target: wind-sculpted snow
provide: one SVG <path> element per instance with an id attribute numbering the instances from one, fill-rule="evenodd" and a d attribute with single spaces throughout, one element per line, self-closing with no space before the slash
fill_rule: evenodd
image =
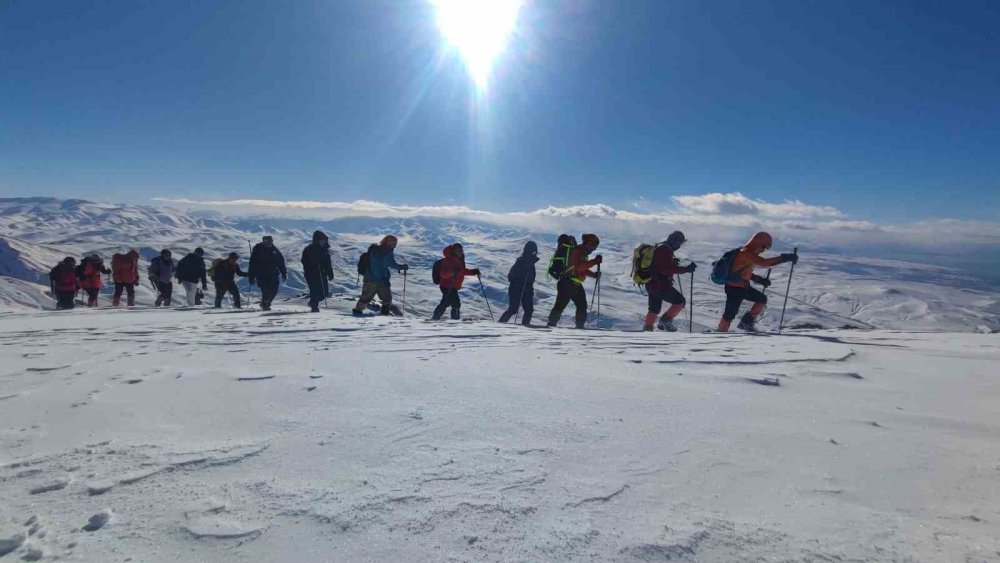
<path id="1" fill-rule="evenodd" d="M 46 198 L 0 200 L 0 274 L 26 283 L 0 283 L 0 310 L 55 307 L 47 295 L 47 272 L 62 256 L 98 252 L 106 258 L 128 247 L 138 248 L 145 264 L 163 248 L 170 248 L 177 258 L 201 245 L 210 259 L 239 251 L 245 269 L 249 242 L 257 242 L 263 234 L 272 234 L 292 269 L 278 299 L 304 307 L 305 284 L 298 259 L 315 228 L 330 232 L 336 278 L 331 287 L 336 299 L 355 300 L 360 291 L 355 268 L 359 254 L 390 232 L 401 238 L 396 258 L 413 266 L 407 280 L 406 313 L 426 319 L 441 296 L 430 280 L 430 268 L 447 244 L 458 241 L 465 245 L 469 266 L 482 269 L 485 292 L 497 314 L 506 306 L 506 274 L 527 240 L 537 240 L 541 249 L 536 288 L 537 316 L 540 323 L 554 302 L 556 284 L 544 274 L 558 232 L 539 232 L 488 223 L 431 217 L 384 218 L 355 216 L 326 221 L 289 218 L 234 218 L 143 206 L 103 204 Z M 785 326 L 836 328 L 842 327 L 986 332 L 1000 330 L 1000 296 L 990 279 L 926 262 L 854 257 L 802 248 L 790 297 Z M 631 252 L 639 241 L 618 233 L 602 234 L 603 241 L 599 251 L 604 257 L 600 320 L 594 313 L 591 325 L 628 331 L 640 328 L 647 301 L 631 280 Z M 724 302 L 723 289 L 707 280 L 711 263 L 726 250 L 743 242 L 741 237 L 726 244 L 695 239 L 679 253 L 684 261 L 694 259 L 700 267 L 694 278 L 695 330 L 715 328 Z M 787 264 L 772 272 L 771 306 L 759 323 L 766 329 L 775 329 L 788 271 Z M 478 281 L 470 279 L 462 293 L 464 316 L 481 319 L 489 316 Z M 142 275 L 137 302 L 150 305 L 156 297 Z M 397 304 L 402 304 L 402 276 L 396 275 L 393 281 Z M 685 275 L 681 282 L 689 295 L 691 278 Z M 111 289 L 106 287 L 102 302 L 109 304 Z M 588 297 L 593 293 L 593 282 L 587 282 Z"/>
<path id="2" fill-rule="evenodd" d="M 344 301 L 315 316 L 287 303 L 269 312 L 153 309 L 9 313 L 0 320 L 0 557 L 13 560 L 254 561 L 452 560 L 915 561 L 992 560 L 1000 549 L 995 530 L 999 517 L 996 365 L 1000 351 L 995 335 L 844 330 L 767 336 L 532 329 L 488 323 L 350 316 Z"/>

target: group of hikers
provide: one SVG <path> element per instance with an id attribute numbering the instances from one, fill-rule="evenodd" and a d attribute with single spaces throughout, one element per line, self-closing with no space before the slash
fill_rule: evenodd
<path id="1" fill-rule="evenodd" d="M 147 275 L 157 294 L 155 306 L 171 306 L 174 278 L 180 283 L 188 306 L 200 304 L 211 277 L 215 291 L 214 308 L 220 308 L 225 296 L 230 294 L 234 308 L 241 308 L 241 296 L 235 280 L 247 276 L 250 286 L 260 286 L 260 309 L 269 310 L 281 284 L 288 279 L 285 260 L 269 235 L 251 249 L 248 272 L 240 268 L 236 251 L 206 267 L 203 249 L 197 248 L 175 263 L 169 249 L 164 249 L 148 264 Z M 727 252 L 713 266 L 711 281 L 723 286 L 727 302 L 716 330 L 727 333 L 744 300 L 754 303 L 737 324 L 741 330 L 752 331 L 767 302 L 767 296 L 750 284 L 768 288 L 770 280 L 754 273 L 755 267 L 768 268 L 799 260 L 796 252 L 765 259 L 762 254 L 771 248 L 774 239 L 766 232 L 758 232 L 744 245 Z M 649 303 L 642 330 L 677 331 L 674 320 L 686 306 L 685 297 L 674 285 L 675 276 L 696 271 L 695 262 L 682 266 L 675 254 L 687 240 L 682 232 L 675 231 L 657 245 L 641 244 L 633 251 L 632 280 L 646 291 Z M 114 254 L 109 270 L 98 254 L 90 254 L 77 264 L 75 258 L 67 257 L 50 271 L 51 288 L 59 309 L 72 309 L 79 289 L 86 293 L 88 307 L 96 307 L 104 276 L 109 276 L 115 286 L 113 305 L 120 306 L 123 293 L 127 295 L 127 306 L 135 304 L 135 288 L 139 281 L 138 251 Z M 547 327 L 555 327 L 570 302 L 575 306 L 575 327 L 585 327 L 589 310 L 584 284 L 588 277 L 600 281 L 603 256 L 590 257 L 601 245 L 597 234 L 583 234 L 579 243 L 572 235 L 560 235 L 547 272 L 557 283 L 556 299 L 547 319 Z M 390 269 L 407 276 L 409 265 L 397 263 L 394 254 L 399 239 L 390 234 L 363 252 L 358 261 L 358 275 L 363 278 L 360 296 L 352 312 L 361 317 L 377 295 L 381 314 L 402 314 L 393 304 Z M 480 276 L 480 269 L 467 268 L 463 246 L 458 242 L 444 247 L 443 256 L 432 264 L 432 281 L 440 288 L 441 300 L 432 313 L 432 320 L 440 320 L 449 308 L 451 319 L 460 319 L 460 291 L 467 276 Z M 539 251 L 537 243 L 529 240 L 508 273 L 508 306 L 498 320 L 504 324 L 523 310 L 520 323 L 530 327 L 534 311 L 534 287 Z M 312 312 L 319 312 L 319 304 L 330 295 L 329 284 L 334 278 L 327 235 L 317 229 L 300 257 Z"/>

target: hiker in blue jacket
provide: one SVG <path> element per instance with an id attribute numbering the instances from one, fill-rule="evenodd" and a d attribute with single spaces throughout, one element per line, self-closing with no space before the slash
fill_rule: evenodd
<path id="1" fill-rule="evenodd" d="M 500 317 L 499 322 L 504 323 L 508 322 L 511 317 L 517 314 L 519 308 L 523 307 L 524 313 L 521 324 L 525 326 L 529 326 L 533 314 L 534 296 L 533 284 L 536 276 L 535 264 L 539 260 L 537 243 L 530 241 L 525 244 L 522 255 L 517 259 L 508 274 L 509 288 L 509 303 L 508 308 Z"/>
<path id="2" fill-rule="evenodd" d="M 392 295 L 390 281 L 390 268 L 402 273 L 408 272 L 408 265 L 401 265 L 396 262 L 394 256 L 394 250 L 398 243 L 397 238 L 391 234 L 382 239 L 379 245 L 371 245 L 367 251 L 367 266 L 362 273 L 363 277 L 362 294 L 353 311 L 354 316 L 361 316 L 371 300 L 378 294 L 381 304 L 380 315 L 389 315 L 392 302 Z"/>

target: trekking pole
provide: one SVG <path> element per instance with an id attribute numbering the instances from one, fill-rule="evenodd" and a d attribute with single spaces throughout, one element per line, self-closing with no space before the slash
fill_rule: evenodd
<path id="1" fill-rule="evenodd" d="M 788 281 L 786 288 L 785 298 L 783 304 L 782 311 L 779 323 L 778 334 L 780 334 L 783 326 L 783 321 L 787 304 L 788 298 L 788 294 L 790 290 L 791 280 L 792 282 L 792 276 L 794 272 L 795 262 L 793 262 L 790 271 Z M 797 246 L 793 250 L 793 255 L 797 257 Z"/>
<path id="2" fill-rule="evenodd" d="M 693 297 L 694 273 L 693 270 L 690 274 L 689 295 L 690 293 L 688 313 L 689 319 L 689 333 L 693 333 L 693 308 L 694 304 Z"/>
<path id="3" fill-rule="evenodd" d="M 404 279 L 402 295 L 402 310 L 405 314 L 406 302 L 406 287 L 408 274 L 408 270 L 404 270 L 403 275 Z"/>
<path id="4" fill-rule="evenodd" d="M 488 308 L 492 322 L 495 322 L 495 318 L 492 312 L 491 306 L 484 287 L 480 274 L 477 274 L 477 276 L 481 289 L 483 296 Z"/>
<path id="5" fill-rule="evenodd" d="M 251 285 L 248 278 L 247 299 L 247 306 L 249 309 L 252 305 L 251 290 Z M 252 245 L 250 239 L 247 240 L 248 245 L 248 249 L 250 258 L 252 258 Z M 248 262 L 248 274 L 250 268 Z M 235 278 L 234 283 L 235 285 Z"/>
<path id="6" fill-rule="evenodd" d="M 597 323 L 599 328 L 601 317 L 601 264 L 598 264 L 598 276 L 596 292 L 597 294 Z"/>

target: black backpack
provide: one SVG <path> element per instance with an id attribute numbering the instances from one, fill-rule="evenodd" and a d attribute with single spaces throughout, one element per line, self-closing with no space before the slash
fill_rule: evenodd
<path id="1" fill-rule="evenodd" d="M 432 269 L 432 280 L 435 285 L 439 285 L 441 281 L 441 269 L 445 258 L 437 259 L 433 264 Z"/>
<path id="2" fill-rule="evenodd" d="M 553 257 L 550 261 L 548 269 L 549 276 L 557 280 L 562 279 L 568 273 L 570 268 L 569 261 L 569 255 L 571 250 L 577 246 L 577 242 L 574 236 L 563 234 L 558 237 L 557 246 Z"/>
<path id="3" fill-rule="evenodd" d="M 74 272 L 77 279 L 82 280 L 85 278 L 85 266 L 88 260 L 89 259 L 83 259 L 75 268 Z"/>
<path id="4" fill-rule="evenodd" d="M 365 275 L 368 273 L 370 266 L 370 254 L 375 247 L 376 249 L 376 245 L 372 244 L 359 258 L 357 264 L 357 273 L 360 275 Z"/>

